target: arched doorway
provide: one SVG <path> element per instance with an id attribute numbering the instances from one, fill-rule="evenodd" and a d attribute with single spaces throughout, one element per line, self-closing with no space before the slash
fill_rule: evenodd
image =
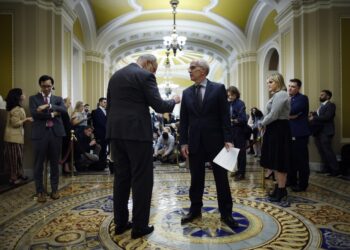
<path id="1" fill-rule="evenodd" d="M 279 59 L 279 54 L 276 48 L 270 48 L 266 54 L 264 61 L 263 70 L 263 77 L 261 85 L 262 83 L 263 85 L 263 99 L 262 97 L 263 103 L 264 105 L 270 97 L 270 95 L 265 85 L 266 83 L 266 79 L 270 74 L 275 73 L 279 71 L 279 64 L 280 66 Z"/>

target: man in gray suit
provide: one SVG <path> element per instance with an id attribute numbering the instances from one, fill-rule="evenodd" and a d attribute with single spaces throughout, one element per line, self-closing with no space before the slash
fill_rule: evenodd
<path id="1" fill-rule="evenodd" d="M 32 124 L 32 139 L 34 155 L 34 177 L 37 195 L 37 202 L 46 202 L 46 196 L 43 184 L 43 172 L 45 158 L 50 162 L 50 171 L 51 193 L 50 197 L 53 199 L 57 199 L 60 197 L 58 193 L 59 171 L 58 164 L 61 151 L 62 137 L 65 136 L 65 131 L 60 114 L 67 111 L 62 98 L 51 93 L 53 88 L 54 82 L 53 77 L 46 75 L 44 75 L 39 78 L 39 85 L 42 91 L 35 95 L 30 96 L 29 101 L 30 111 L 34 121 Z"/>
<path id="2" fill-rule="evenodd" d="M 153 182 L 153 165 L 152 128 L 151 117 L 149 107 L 150 106 L 158 113 L 172 112 L 175 104 L 180 102 L 180 98 L 176 95 L 173 99 L 166 101 L 162 100 L 157 87 L 157 83 L 154 75 L 157 69 L 157 63 L 156 58 L 152 55 L 143 55 L 138 58 L 137 63 L 132 63 L 114 73 L 109 82 L 107 93 L 107 139 L 110 139 L 112 159 L 116 162 L 115 168 L 114 189 L 114 210 L 115 234 L 121 234 L 132 227 L 131 237 L 135 239 L 153 232 L 154 227 L 148 225 L 149 221 Z M 130 189 L 132 189 L 133 208 L 132 211 L 132 224 L 129 220 L 128 201 L 130 193 Z"/>
<path id="3" fill-rule="evenodd" d="M 314 133 L 315 139 L 315 143 L 317 147 L 321 157 L 324 167 L 320 172 L 329 173 L 330 176 L 337 176 L 339 173 L 339 169 L 337 161 L 336 156 L 332 148 L 332 140 L 334 136 L 335 132 L 334 120 L 336 109 L 336 105 L 330 101 L 332 96 L 332 92 L 328 90 L 322 90 L 320 94 L 320 99 L 321 105 L 316 112 L 312 112 L 309 118 L 313 126 L 318 128 L 316 133 Z"/>

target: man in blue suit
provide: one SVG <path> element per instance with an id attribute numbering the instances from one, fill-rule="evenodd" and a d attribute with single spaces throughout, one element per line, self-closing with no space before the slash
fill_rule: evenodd
<path id="1" fill-rule="evenodd" d="M 61 152 L 62 137 L 66 135 L 61 116 L 62 112 L 66 114 L 67 110 L 61 97 L 53 95 L 52 92 L 54 81 L 52 77 L 47 75 L 44 75 L 39 78 L 39 85 L 41 89 L 41 93 L 29 97 L 29 106 L 31 114 L 34 120 L 32 124 L 32 134 L 31 136 L 33 145 L 34 157 L 34 178 L 37 195 L 37 202 L 46 202 L 46 196 L 43 184 L 43 172 L 45 159 L 47 159 L 50 163 L 51 199 L 57 199 L 60 197 L 58 192 L 59 174 L 59 170 L 58 165 Z"/>
<path id="2" fill-rule="evenodd" d="M 302 85 L 302 82 L 298 79 L 290 79 L 288 87 L 288 92 L 291 98 L 291 108 L 290 112 L 289 121 L 290 126 L 292 135 L 292 155 L 291 159 L 292 159 L 291 167 L 288 171 L 287 179 L 288 177 L 288 183 L 291 187 L 294 192 L 299 192 L 307 190 L 308 185 L 310 170 L 309 165 L 309 161 L 308 144 L 310 132 L 308 118 L 309 108 L 309 104 L 308 97 L 304 95 L 299 92 Z"/>
<path id="3" fill-rule="evenodd" d="M 201 217 L 201 209 L 203 205 L 202 198 L 204 189 L 205 169 L 205 162 L 212 161 L 224 146 L 228 149 L 233 146 L 230 128 L 230 121 L 227 100 L 226 90 L 224 84 L 215 83 L 210 81 L 206 78 L 209 72 L 209 64 L 204 60 L 195 60 L 190 63 L 189 71 L 190 77 L 194 84 L 188 88 L 184 90 L 182 100 L 180 114 L 180 140 L 181 150 L 184 157 L 189 158 L 189 162 L 191 177 L 191 184 L 189 192 L 191 203 L 189 213 L 182 217 L 181 222 L 183 224 L 190 222 L 197 218 Z M 221 221 L 233 229 L 238 226 L 237 222 L 232 218 L 232 199 L 227 174 L 227 170 L 213 163 L 212 168 L 216 184 L 219 210 L 221 214 Z"/>
<path id="4" fill-rule="evenodd" d="M 107 117 L 106 113 L 107 99 L 104 97 L 100 97 L 99 100 L 98 108 L 92 112 L 91 117 L 92 115 L 92 120 L 94 129 L 94 133 L 97 143 L 101 146 L 101 150 L 99 154 L 99 160 L 101 164 L 105 166 L 107 157 L 107 145 L 108 143 L 106 139 L 106 135 Z"/>
<path id="5" fill-rule="evenodd" d="M 332 148 L 332 140 L 335 133 L 335 129 L 334 120 L 336 109 L 336 105 L 330 101 L 332 96 L 332 92 L 328 90 L 322 90 L 319 98 L 321 105 L 316 112 L 312 112 L 312 114 L 309 119 L 319 129 L 315 135 L 315 143 L 317 147 L 321 157 L 323 164 L 323 168 L 320 172 L 327 172 L 331 176 L 335 176 L 339 175 L 339 167 L 337 161 L 336 156 Z"/>

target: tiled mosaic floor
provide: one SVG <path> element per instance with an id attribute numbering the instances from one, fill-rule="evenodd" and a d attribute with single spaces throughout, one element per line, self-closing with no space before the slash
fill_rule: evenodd
<path id="1" fill-rule="evenodd" d="M 54 201 L 49 199 L 45 204 L 38 204 L 33 197 L 34 184 L 30 183 L 0 195 L 0 249 L 144 249 L 283 249 L 350 249 L 350 181 L 313 174 L 310 179 L 312 184 L 307 192 L 297 193 L 289 192 L 288 202 L 280 203 L 269 203 L 266 198 L 266 191 L 274 185 L 269 179 L 263 188 L 261 170 L 254 161 L 250 159 L 246 181 L 235 182 L 230 177 L 232 194 L 234 198 L 233 216 L 239 223 L 240 227 L 233 231 L 221 223 L 217 207 L 215 186 L 211 171 L 207 170 L 203 212 L 203 218 L 186 225 L 180 225 L 180 217 L 189 208 L 188 190 L 190 178 L 188 171 L 177 166 L 156 165 L 150 224 L 155 225 L 155 230 L 150 236 L 135 240 L 130 239 L 130 230 L 120 236 L 113 235 L 114 229 L 112 207 L 112 176 L 104 175 L 86 175 L 70 178 L 62 177 L 60 187 L 61 199 Z"/>

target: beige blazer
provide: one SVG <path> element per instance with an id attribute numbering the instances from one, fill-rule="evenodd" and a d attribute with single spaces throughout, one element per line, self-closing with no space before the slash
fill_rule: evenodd
<path id="1" fill-rule="evenodd" d="M 18 106 L 9 111 L 7 115 L 7 119 L 4 137 L 4 141 L 7 142 L 17 143 L 20 144 L 24 144 L 24 136 L 23 123 L 26 117 L 25 110 L 21 107 Z"/>

